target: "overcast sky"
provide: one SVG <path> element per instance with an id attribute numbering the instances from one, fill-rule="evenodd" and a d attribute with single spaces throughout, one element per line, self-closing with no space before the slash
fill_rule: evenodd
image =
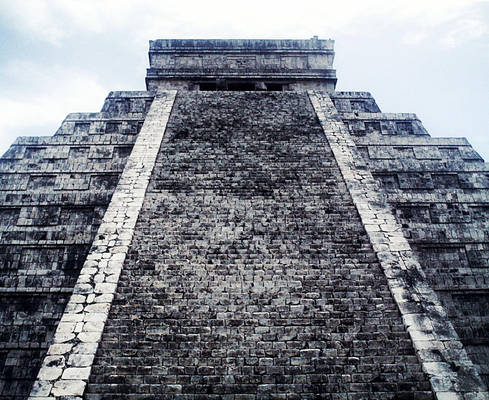
<path id="1" fill-rule="evenodd" d="M 4 152 L 18 135 L 51 136 L 69 112 L 99 111 L 108 92 L 112 90 L 145 90 L 144 78 L 147 65 L 148 40 L 160 38 L 231 38 L 308 39 L 317 34 L 321 39 L 335 38 L 338 90 L 371 91 L 383 112 L 415 112 L 432 136 L 466 136 L 478 152 L 489 161 L 489 0 L 370 0 L 232 1 L 208 1 L 40 0 L 0 0 L 0 154 Z"/>

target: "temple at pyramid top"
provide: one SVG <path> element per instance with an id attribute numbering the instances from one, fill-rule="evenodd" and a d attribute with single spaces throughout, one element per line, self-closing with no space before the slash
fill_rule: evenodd
<path id="1" fill-rule="evenodd" d="M 334 52 L 334 40 L 321 40 L 316 36 L 308 40 L 194 40 L 162 39 L 150 41 L 149 56 L 150 67 L 147 71 L 146 84 L 149 91 L 172 89 L 189 90 L 226 90 L 251 91 L 255 90 L 272 91 L 290 91 L 316 89 L 334 92 L 337 79 L 336 72 L 333 68 Z"/>

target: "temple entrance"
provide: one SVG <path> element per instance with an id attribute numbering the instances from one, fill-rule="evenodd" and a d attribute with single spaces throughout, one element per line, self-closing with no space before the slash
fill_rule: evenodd
<path id="1" fill-rule="evenodd" d="M 249 80 L 231 80 L 217 79 L 213 81 L 198 82 L 199 90 L 202 91 L 283 91 L 288 85 L 282 82 L 269 82 Z"/>

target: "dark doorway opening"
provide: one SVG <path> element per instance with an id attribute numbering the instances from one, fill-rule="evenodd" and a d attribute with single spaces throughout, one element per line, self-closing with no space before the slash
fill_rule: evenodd
<path id="1" fill-rule="evenodd" d="M 198 82 L 198 86 L 200 91 L 283 91 L 286 84 L 279 82 L 267 82 L 250 80 L 230 81 L 220 79 L 215 81 L 210 81 Z"/>
<path id="2" fill-rule="evenodd" d="M 268 83 L 266 84 L 267 88 L 267 91 L 283 91 L 283 84 L 279 83 Z"/>
<path id="3" fill-rule="evenodd" d="M 255 82 L 243 81 L 245 82 L 228 82 L 227 85 L 227 90 L 232 91 L 254 91 L 256 90 L 256 86 Z"/>
<path id="4" fill-rule="evenodd" d="M 199 90 L 204 91 L 215 91 L 217 90 L 217 86 L 215 82 L 203 82 L 199 83 Z"/>

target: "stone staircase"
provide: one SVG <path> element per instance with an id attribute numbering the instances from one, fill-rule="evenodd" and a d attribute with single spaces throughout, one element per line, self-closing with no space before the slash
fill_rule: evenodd
<path id="1" fill-rule="evenodd" d="M 431 399 L 431 388 L 419 364 L 395 303 L 317 118 L 305 93 L 207 92 L 179 92 L 177 96 L 146 195 L 85 394 L 86 399 Z"/>

